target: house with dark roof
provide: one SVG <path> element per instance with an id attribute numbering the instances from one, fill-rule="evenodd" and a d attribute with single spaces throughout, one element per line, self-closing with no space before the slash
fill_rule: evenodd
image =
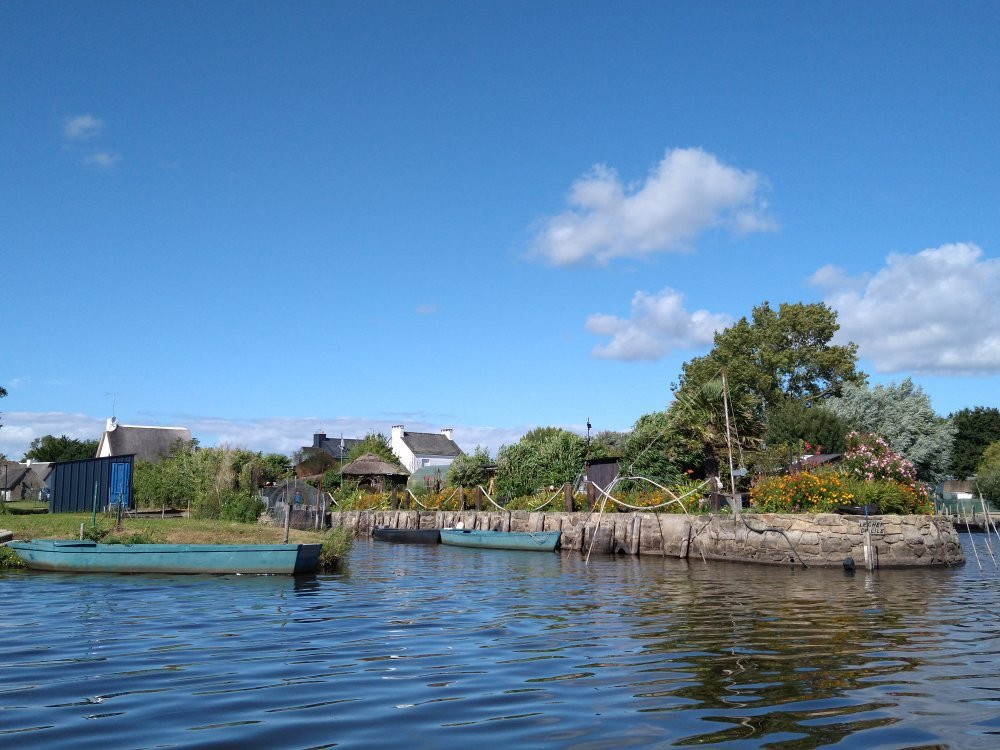
<path id="1" fill-rule="evenodd" d="M 327 454 L 338 461 L 342 461 L 351 451 L 356 445 L 362 443 L 361 439 L 338 437 L 329 439 L 325 433 L 314 433 L 313 438 L 313 444 L 310 446 L 303 446 L 300 450 L 304 453 L 318 450 Z"/>
<path id="2" fill-rule="evenodd" d="M 438 433 L 407 432 L 402 425 L 394 425 L 391 431 L 390 447 L 401 463 L 411 474 L 422 468 L 433 466 L 447 467 L 463 452 L 452 438 L 453 429 L 449 428 L 443 429 Z"/>
<path id="3" fill-rule="evenodd" d="M 41 491 L 45 485 L 45 480 L 51 470 L 49 462 L 35 462 L 29 459 L 24 463 L 9 461 L 3 461 L 0 465 L 0 499 L 5 500 L 38 499 Z"/>
<path id="4" fill-rule="evenodd" d="M 114 417 L 107 419 L 106 429 L 99 442 L 96 458 L 134 454 L 134 461 L 146 461 L 157 463 L 168 457 L 179 441 L 188 443 L 193 439 L 188 428 L 130 425 L 119 424 Z"/>

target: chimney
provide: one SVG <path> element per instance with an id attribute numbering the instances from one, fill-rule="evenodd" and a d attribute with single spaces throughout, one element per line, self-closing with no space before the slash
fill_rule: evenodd
<path id="1" fill-rule="evenodd" d="M 448 440 L 452 440 L 453 428 L 444 428 L 440 430 L 441 434 L 445 436 Z"/>
<path id="2" fill-rule="evenodd" d="M 391 441 L 394 443 L 402 440 L 404 429 L 404 425 L 394 425 L 391 429 Z"/>
<path id="3" fill-rule="evenodd" d="M 315 433 L 313 441 L 313 448 L 320 448 L 322 444 L 327 438 L 326 433 Z"/>

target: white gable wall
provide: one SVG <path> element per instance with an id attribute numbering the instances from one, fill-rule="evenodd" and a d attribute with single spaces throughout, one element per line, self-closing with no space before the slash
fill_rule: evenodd
<path id="1" fill-rule="evenodd" d="M 403 440 L 403 425 L 392 426 L 390 444 L 391 449 L 403 466 L 412 473 L 420 467 L 417 458 Z"/>

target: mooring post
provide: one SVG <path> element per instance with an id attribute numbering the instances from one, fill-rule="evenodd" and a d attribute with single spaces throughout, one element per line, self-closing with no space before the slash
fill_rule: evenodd
<path id="1" fill-rule="evenodd" d="M 474 505 L 477 512 L 482 511 L 482 491 L 478 486 L 473 490 L 474 494 Z"/>
<path id="2" fill-rule="evenodd" d="M 596 487 L 592 481 L 588 480 L 586 486 L 587 488 L 586 493 L 587 497 L 588 511 L 593 512 L 596 506 Z"/>
<path id="3" fill-rule="evenodd" d="M 395 511 L 399 509 L 399 504 L 398 489 L 395 485 L 391 489 L 391 509 Z"/>
<path id="4" fill-rule="evenodd" d="M 288 543 L 289 535 L 291 511 L 291 504 L 287 495 L 285 496 L 285 510 L 286 508 L 284 523 L 284 533 L 283 540 L 286 545 Z"/>
<path id="5" fill-rule="evenodd" d="M 464 487 L 459 486 L 458 491 L 458 511 L 460 512 L 465 510 L 465 498 Z"/>
<path id="6" fill-rule="evenodd" d="M 573 513 L 573 500 L 572 483 L 567 482 L 563 484 L 564 500 L 564 508 L 567 513 Z"/>

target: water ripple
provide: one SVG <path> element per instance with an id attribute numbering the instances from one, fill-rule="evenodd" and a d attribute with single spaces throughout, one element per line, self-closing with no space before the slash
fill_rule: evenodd
<path id="1" fill-rule="evenodd" d="M 301 579 L 258 577 L 84 576 L 0 572 L 0 675 L 0 735 L 19 748 L 308 747 L 467 747 L 475 742 L 575 748 L 716 746 L 786 748 L 839 747 L 995 747 L 1000 739 L 1000 578 L 992 571 L 966 568 L 858 573 L 640 559 L 592 558 L 588 566 L 577 556 L 381 545 L 361 542 L 346 573 Z"/>

